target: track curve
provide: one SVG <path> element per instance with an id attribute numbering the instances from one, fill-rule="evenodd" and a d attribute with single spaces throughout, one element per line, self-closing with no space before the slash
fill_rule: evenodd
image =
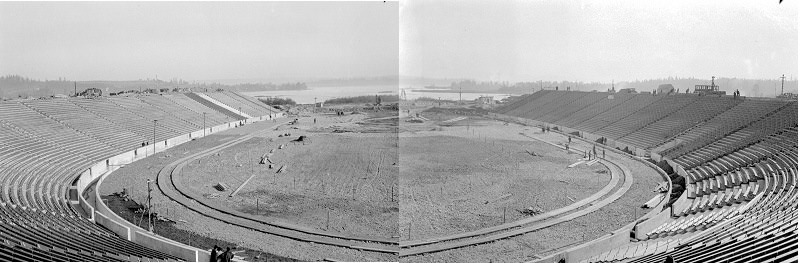
<path id="1" fill-rule="evenodd" d="M 203 199 L 191 193 L 181 190 L 182 186 L 179 180 L 175 180 L 184 166 L 193 160 L 201 158 L 250 139 L 256 136 L 259 132 L 255 132 L 224 143 L 185 157 L 170 163 L 163 167 L 157 175 L 157 181 L 158 189 L 166 196 L 176 202 L 200 214 L 231 224 L 261 232 L 295 240 L 329 245 L 367 251 L 395 254 L 399 253 L 398 240 L 367 237 L 351 236 L 328 233 L 298 226 L 265 221 L 231 209 L 212 206 L 203 202 Z"/>
<path id="2" fill-rule="evenodd" d="M 489 228 L 431 239 L 406 242 L 401 242 L 401 248 L 400 257 L 404 257 L 432 253 L 491 242 L 531 232 L 565 222 L 598 210 L 616 200 L 626 193 L 633 183 L 633 179 L 628 168 L 608 160 L 599 160 L 602 164 L 609 168 L 612 178 L 606 186 L 595 194 L 569 206 L 554 210 L 541 215 Z M 612 193 L 612 189 L 618 189 Z M 537 139 L 532 137 L 528 138 Z"/>

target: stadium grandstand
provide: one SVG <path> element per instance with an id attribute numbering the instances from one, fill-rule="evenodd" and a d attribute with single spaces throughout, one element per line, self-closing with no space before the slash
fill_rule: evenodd
<path id="1" fill-rule="evenodd" d="M 126 225 L 122 220 L 91 195 L 84 197 L 83 192 L 104 175 L 123 165 L 184 142 L 245 123 L 283 117 L 282 113 L 250 97 L 233 92 L 215 92 L 211 93 L 179 93 L 100 97 L 78 97 L 6 101 L 0 102 L 0 217 L 0 261 L 197 261 L 204 252 Z"/>
<path id="2" fill-rule="evenodd" d="M 661 207 L 656 215 L 637 220 L 630 229 L 627 245 L 578 246 L 558 253 L 559 257 L 546 257 L 539 262 L 797 262 L 798 246 L 797 176 L 798 160 L 797 100 L 694 94 L 622 94 L 616 93 L 542 90 L 532 94 L 521 96 L 495 109 L 490 115 L 500 119 L 549 128 L 593 142 L 600 146 L 623 151 L 638 159 L 653 163 L 672 178 L 672 197 Z M 586 243 L 600 243 L 611 238 L 607 236 Z"/>

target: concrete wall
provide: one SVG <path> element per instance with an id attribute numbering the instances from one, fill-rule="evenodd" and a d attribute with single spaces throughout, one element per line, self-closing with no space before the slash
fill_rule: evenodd
<path id="1" fill-rule="evenodd" d="M 635 223 L 631 223 L 613 232 L 609 235 L 604 236 L 584 244 L 583 244 L 561 253 L 567 259 L 566 262 L 579 262 L 579 261 L 601 253 L 606 252 L 621 245 L 625 245 L 630 242 L 630 230 L 634 227 Z"/>
<path id="2" fill-rule="evenodd" d="M 692 204 L 693 199 L 689 198 L 688 197 L 689 190 L 688 187 L 679 198 L 673 203 L 672 207 L 673 215 L 676 213 L 679 213 Z"/>
<path id="3" fill-rule="evenodd" d="M 83 196 L 81 193 L 78 197 L 79 199 L 79 204 L 81 207 L 86 213 L 86 214 L 90 216 L 89 220 L 93 222 L 95 222 L 95 210 L 90 204 Z"/>
<path id="4" fill-rule="evenodd" d="M 630 245 L 630 239 L 631 229 L 635 229 L 634 233 L 639 239 L 639 233 L 649 228 L 648 232 L 658 226 L 660 222 L 667 221 L 670 217 L 670 209 L 663 210 L 659 209 L 665 205 L 669 200 L 668 195 L 664 197 L 655 208 L 643 216 L 623 227 L 613 232 L 609 235 L 603 236 L 592 241 L 561 252 L 557 254 L 537 262 L 550 262 L 550 260 L 556 260 L 561 257 L 565 258 L 567 262 L 576 262 L 613 249 L 620 246 Z M 644 163 L 657 171 L 670 185 L 669 191 L 671 191 L 671 181 L 667 174 L 656 166 L 635 156 L 635 159 Z M 625 153 L 610 148 L 609 150 L 622 154 Z M 641 221 L 643 223 L 636 223 Z"/>
<path id="5" fill-rule="evenodd" d="M 668 187 L 667 192 L 659 203 L 653 210 L 643 217 L 648 219 L 638 224 L 636 228 L 636 239 L 642 239 L 646 238 L 646 234 L 660 225 L 670 221 L 671 219 L 671 207 L 664 209 L 664 207 L 669 201 L 672 190 L 672 183 L 669 175 L 657 166 L 647 161 L 642 161 L 647 165 L 658 172 L 668 183 Z"/>
<path id="6" fill-rule="evenodd" d="M 170 148 L 203 136 L 203 130 L 201 130 L 178 136 L 143 147 L 128 151 L 99 162 L 79 174 L 72 187 L 77 190 L 78 195 L 74 201 L 84 209 L 94 222 L 104 226 L 121 237 L 146 247 L 157 250 L 188 261 L 208 261 L 210 253 L 204 250 L 185 245 L 153 234 L 121 218 L 107 207 L 100 197 L 99 187 L 107 176 L 122 166 L 147 157 Z M 239 121 L 213 126 L 206 129 L 206 135 L 223 131 L 236 126 Z M 84 191 L 94 183 L 94 195 L 87 200 L 83 196 Z M 263 120 L 266 118 L 260 117 L 246 120 L 247 123 Z M 281 112 L 280 116 L 285 115 Z"/>
<path id="7" fill-rule="evenodd" d="M 643 239 L 647 238 L 647 233 L 653 230 L 659 226 L 663 224 L 667 223 L 671 221 L 671 209 L 665 209 L 653 217 L 637 225 L 636 232 L 636 239 Z M 661 207 L 659 206 L 652 211 L 656 211 Z M 664 198 L 664 200 L 668 200 L 670 198 Z"/>
<path id="8" fill-rule="evenodd" d="M 96 211 L 94 216 L 96 223 L 104 226 L 116 234 L 120 237 L 127 240 L 131 240 L 131 235 L 130 228 L 123 225 L 110 219 L 104 215 Z"/>
<path id="9" fill-rule="evenodd" d="M 132 241 L 136 243 L 155 250 L 163 252 L 170 255 L 175 256 L 188 261 L 192 261 L 197 262 L 209 260 L 210 254 L 205 255 L 205 258 L 201 257 L 201 252 L 205 252 L 202 250 L 188 246 L 169 240 L 165 238 L 152 235 L 144 231 L 134 231 Z"/>

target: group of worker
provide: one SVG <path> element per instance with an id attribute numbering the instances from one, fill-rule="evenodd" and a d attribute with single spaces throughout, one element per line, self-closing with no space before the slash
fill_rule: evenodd
<path id="1" fill-rule="evenodd" d="M 590 151 L 584 151 L 584 158 L 588 158 L 590 160 L 595 159 L 598 157 L 597 152 L 596 145 L 593 145 L 593 149 Z M 569 152 L 569 145 L 570 145 L 572 141 L 572 137 L 568 135 L 568 142 L 569 143 L 565 144 L 565 148 L 567 151 L 568 154 Z M 602 158 L 605 159 L 605 151 L 604 147 L 601 151 L 602 154 Z"/>
<path id="2" fill-rule="evenodd" d="M 230 247 L 227 247 L 225 251 L 223 252 L 222 253 L 221 248 L 216 245 L 215 245 L 211 252 L 210 258 L 209 262 L 232 262 L 233 256 L 234 258 L 233 252 L 232 252 Z"/>

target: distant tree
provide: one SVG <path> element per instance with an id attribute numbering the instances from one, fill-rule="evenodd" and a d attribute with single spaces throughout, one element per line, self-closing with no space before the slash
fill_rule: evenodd
<path id="1" fill-rule="evenodd" d="M 277 98 L 269 97 L 267 98 L 258 98 L 259 100 L 260 101 L 268 105 L 274 106 L 281 105 L 296 105 L 296 102 L 290 98 Z"/>
<path id="2" fill-rule="evenodd" d="M 324 104 L 363 104 L 386 103 L 399 102 L 399 95 L 377 95 L 373 97 L 369 95 L 364 96 L 346 97 L 341 98 L 337 98 L 325 100 Z"/>

